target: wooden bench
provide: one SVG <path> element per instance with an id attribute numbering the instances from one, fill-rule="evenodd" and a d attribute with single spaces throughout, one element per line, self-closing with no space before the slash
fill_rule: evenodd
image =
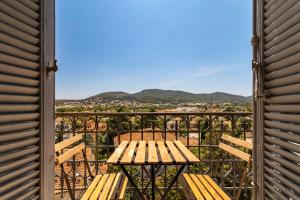
<path id="1" fill-rule="evenodd" d="M 68 191 L 72 200 L 76 200 L 75 194 L 72 190 L 69 178 L 67 173 L 65 172 L 63 164 L 72 157 L 80 153 L 82 153 L 84 161 L 88 174 L 93 180 L 82 197 L 81 199 L 85 200 L 99 199 L 103 200 L 114 199 L 123 199 L 124 197 L 127 184 L 128 180 L 124 175 L 120 173 L 116 173 L 93 176 L 89 165 L 87 159 L 85 148 L 85 143 L 81 142 L 83 138 L 81 134 L 72 137 L 59 143 L 55 144 L 56 160 L 56 164 L 60 165 L 63 176 L 67 186 Z M 75 143 L 80 143 L 78 144 L 74 146 Z M 65 150 L 68 148 L 67 152 Z"/>
<path id="2" fill-rule="evenodd" d="M 81 198 L 81 200 L 97 200 L 95 199 L 104 200 L 109 200 L 113 199 L 116 200 L 120 200 L 124 199 L 126 189 L 128 181 L 127 177 L 125 176 L 120 173 L 114 174 L 116 173 L 110 173 L 112 174 L 97 175 Z"/>
<path id="3" fill-rule="evenodd" d="M 197 199 L 198 200 L 215 200 L 213 199 L 220 200 L 230 200 L 230 199 L 224 191 L 207 175 L 196 174 L 192 174 L 184 173 L 180 179 L 181 182 L 186 190 L 185 191 L 187 196 L 189 200 L 193 200 Z"/>
<path id="4" fill-rule="evenodd" d="M 189 200 L 215 200 L 213 199 L 220 200 L 230 200 L 230 198 L 212 179 L 212 178 L 207 175 L 195 174 L 190 174 L 184 173 L 180 179 L 181 182 L 185 190 L 185 192 Z M 237 200 L 240 198 L 241 193 L 244 182 L 245 183 L 247 175 L 251 166 L 252 161 L 252 157 L 251 155 L 236 148 L 221 142 L 219 145 L 219 148 L 232 155 L 246 161 L 246 165 L 243 172 L 240 182 L 237 194 L 235 198 Z M 225 134 L 222 135 L 222 140 L 231 144 L 243 147 L 246 149 L 252 150 L 252 143 L 247 141 L 242 140 Z"/>

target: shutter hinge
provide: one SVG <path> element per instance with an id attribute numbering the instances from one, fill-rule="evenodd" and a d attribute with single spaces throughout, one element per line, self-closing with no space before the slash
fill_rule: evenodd
<path id="1" fill-rule="evenodd" d="M 253 47 L 257 47 L 258 45 L 259 39 L 257 35 L 253 35 L 251 39 L 251 43 Z"/>
<path id="2" fill-rule="evenodd" d="M 57 72 L 58 70 L 57 60 L 55 58 L 54 60 L 49 62 L 47 68 L 46 66 L 47 74 L 47 75 L 51 72 Z"/>
<path id="3" fill-rule="evenodd" d="M 253 59 L 252 62 L 252 70 L 258 71 L 259 65 L 257 61 L 256 63 Z"/>

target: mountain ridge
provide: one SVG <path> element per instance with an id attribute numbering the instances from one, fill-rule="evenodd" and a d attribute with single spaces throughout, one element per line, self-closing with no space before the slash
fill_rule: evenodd
<path id="1" fill-rule="evenodd" d="M 139 92 L 133 93 L 128 93 L 121 91 L 104 92 L 79 100 L 56 100 L 62 102 L 74 101 L 85 102 L 98 102 L 105 103 L 113 101 L 125 101 L 141 103 L 170 103 L 175 104 L 191 102 L 196 103 L 202 103 L 217 102 L 222 103 L 226 102 L 235 103 L 251 103 L 251 96 L 245 96 L 232 94 L 223 92 L 203 93 L 195 93 L 187 92 L 179 90 L 173 90 L 151 89 L 146 89 Z"/>

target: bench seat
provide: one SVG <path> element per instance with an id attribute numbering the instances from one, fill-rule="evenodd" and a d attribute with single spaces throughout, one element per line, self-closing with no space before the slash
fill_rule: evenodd
<path id="1" fill-rule="evenodd" d="M 180 180 L 185 190 L 185 192 L 189 200 L 230 200 L 230 199 L 224 191 L 207 175 L 195 174 L 191 174 L 185 173 L 181 175 Z"/>
<path id="2" fill-rule="evenodd" d="M 111 174 L 98 175 L 96 176 L 87 189 L 81 198 L 81 200 L 111 200 L 119 200 L 124 199 L 126 189 L 128 181 L 127 177 L 124 175 L 120 173 L 109 173 Z"/>

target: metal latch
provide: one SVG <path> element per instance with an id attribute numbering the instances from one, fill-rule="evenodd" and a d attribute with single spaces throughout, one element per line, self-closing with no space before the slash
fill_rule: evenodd
<path id="1" fill-rule="evenodd" d="M 54 60 L 49 62 L 47 68 L 47 74 L 49 74 L 51 72 L 57 72 L 58 70 L 57 60 L 56 59 Z"/>

